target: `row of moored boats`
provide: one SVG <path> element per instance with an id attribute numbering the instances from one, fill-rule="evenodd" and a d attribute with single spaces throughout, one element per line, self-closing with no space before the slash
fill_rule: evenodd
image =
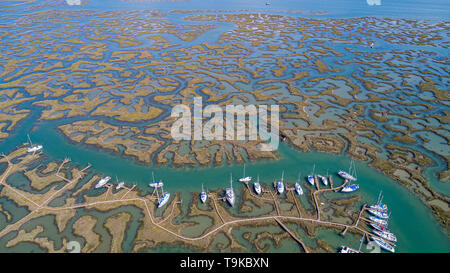
<path id="1" fill-rule="evenodd" d="M 388 209 L 387 205 L 382 203 L 382 193 L 380 192 L 379 196 L 376 203 L 370 206 L 368 210 L 369 214 L 370 223 L 369 225 L 373 228 L 372 231 L 373 235 L 370 237 L 372 241 L 381 248 L 390 252 L 395 253 L 395 242 L 397 242 L 397 238 L 388 228 L 390 214 L 388 214 Z M 360 246 L 358 250 L 353 249 L 347 246 L 343 246 L 340 251 L 342 253 L 361 253 L 360 249 L 365 233 L 364 233 Z"/>

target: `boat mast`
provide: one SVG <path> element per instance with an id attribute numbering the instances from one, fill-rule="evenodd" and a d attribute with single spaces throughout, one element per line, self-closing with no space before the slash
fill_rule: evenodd
<path id="1" fill-rule="evenodd" d="M 259 183 L 259 173 L 257 176 L 257 183 Z"/>
<path id="2" fill-rule="evenodd" d="M 296 182 L 300 182 L 301 178 L 301 172 L 299 172 L 298 177 L 298 181 Z"/>
<path id="3" fill-rule="evenodd" d="M 232 186 L 232 173 L 230 173 L 230 183 L 231 191 L 233 189 Z"/>
<path id="4" fill-rule="evenodd" d="M 315 163 L 313 166 L 313 171 L 312 175 L 314 176 L 315 167 Z"/>
<path id="5" fill-rule="evenodd" d="M 31 140 L 29 136 L 29 134 L 27 134 L 27 135 L 29 142 L 30 146 L 32 146 L 32 144 Z"/>
<path id="6" fill-rule="evenodd" d="M 282 172 L 281 182 L 283 183 L 283 182 L 284 178 L 283 180 L 284 176 L 284 169 Z"/>
<path id="7" fill-rule="evenodd" d="M 158 188 L 158 184 L 155 184 L 154 172 L 152 172 L 153 184 L 154 184 L 156 188 L 155 188 L 157 196 L 158 201 L 159 199 Z"/>
<path id="8" fill-rule="evenodd" d="M 358 249 L 358 251 L 359 253 L 363 242 L 364 237 L 366 233 L 364 232 L 360 242 L 360 245 Z"/>
<path id="9" fill-rule="evenodd" d="M 245 165 L 244 163 L 243 174 L 244 179 L 245 177 Z"/>

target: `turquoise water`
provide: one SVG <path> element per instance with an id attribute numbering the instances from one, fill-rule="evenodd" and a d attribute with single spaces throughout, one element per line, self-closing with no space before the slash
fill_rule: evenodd
<path id="1" fill-rule="evenodd" d="M 32 132 L 35 142 L 44 144 L 45 154 L 49 156 L 51 160 L 62 159 L 69 156 L 74 163 L 84 166 L 88 163 L 92 164 L 91 170 L 124 180 L 129 186 L 132 182 L 144 191 L 150 191 L 148 184 L 151 179 L 151 172 L 154 171 L 157 179 L 162 179 L 165 183 L 165 189 L 172 193 L 180 192 L 186 206 L 193 192 L 200 192 L 202 184 L 210 190 L 223 189 L 229 185 L 231 172 L 234 180 L 242 176 L 243 169 L 241 164 L 231 164 L 227 163 L 220 166 L 200 167 L 196 168 L 190 167 L 177 168 L 164 166 L 148 166 L 120 156 L 98 150 L 92 147 L 71 144 L 61 135 L 52 130 L 54 123 L 45 123 Z M 398 237 L 397 252 L 450 252 L 450 240 L 443 229 L 434 218 L 429 209 L 415 196 L 395 181 L 361 162 L 356 162 L 360 188 L 357 194 L 362 196 L 362 201 L 372 203 L 377 199 L 379 191 L 383 190 L 384 202 L 390 206 L 391 216 L 390 228 Z M 335 174 L 338 169 L 347 169 L 350 161 L 349 157 L 342 155 L 336 155 L 314 152 L 304 153 L 298 151 L 286 144 L 282 143 L 279 149 L 280 161 L 263 160 L 246 163 L 246 174 L 255 177 L 259 174 L 261 183 L 265 186 L 270 187 L 272 182 L 280 177 L 283 169 L 285 173 L 285 181 L 290 184 L 295 183 L 300 170 L 303 178 L 312 171 L 312 165 L 316 163 L 316 172 L 325 174 L 327 170 L 333 175 L 335 185 L 339 185 L 343 181 Z M 234 182 L 234 187 L 238 193 L 243 188 L 238 182 Z M 304 179 L 303 187 L 309 187 Z M 4 143 L 0 148 L 4 151 Z"/>
<path id="2" fill-rule="evenodd" d="M 165 189 L 173 193 L 181 192 L 185 209 L 191 198 L 191 193 L 200 191 L 202 184 L 210 190 L 222 189 L 228 186 L 230 174 L 236 179 L 242 175 L 242 164 L 226 163 L 220 166 L 175 168 L 166 166 L 151 166 L 136 162 L 131 158 L 72 143 L 53 129 L 57 126 L 87 117 L 35 123 L 40 114 L 39 110 L 25 103 L 22 108 L 29 108 L 33 110 L 32 114 L 18 125 L 12 136 L 0 144 L 0 152 L 6 153 L 13 150 L 15 146 L 27 141 L 26 135 L 29 131 L 34 142 L 43 144 L 45 154 L 49 156 L 49 160 L 61 160 L 66 157 L 72 158 L 72 162 L 83 167 L 89 163 L 93 165 L 92 170 L 124 180 L 128 185 L 135 184 L 143 191 L 150 191 L 148 185 L 153 170 L 157 179 L 162 179 L 165 183 Z M 102 0 L 91 0 L 85 7 L 62 6 L 57 9 L 102 11 L 111 10 L 160 10 L 166 12 L 172 10 L 191 10 L 202 9 L 239 11 L 247 9 L 264 11 L 268 9 L 274 10 L 272 14 L 294 15 L 282 10 L 329 11 L 324 15 L 303 14 L 294 16 L 329 18 L 342 18 L 368 16 L 434 20 L 448 20 L 450 7 L 446 1 L 380 1 L 381 5 L 368 5 L 374 1 L 354 1 L 350 0 L 330 1 L 321 0 L 309 1 L 271 1 L 271 6 L 264 6 L 265 1 L 213 1 L 197 0 L 181 2 L 158 2 L 132 3 L 118 0 L 108 1 L 108 7 Z M 365 202 L 373 202 L 377 197 L 379 191 L 383 190 L 384 200 L 389 206 L 392 212 L 391 230 L 398 235 L 398 252 L 448 252 L 450 248 L 450 239 L 425 205 L 406 189 L 390 178 L 385 176 L 361 162 L 357 162 L 360 189 L 358 192 Z M 292 184 L 296 179 L 299 171 L 305 176 L 311 172 L 313 164 L 316 164 L 316 170 L 323 174 L 328 170 L 333 174 L 336 186 L 342 181 L 334 174 L 339 168 L 347 169 L 350 159 L 343 155 L 333 155 L 315 152 L 302 153 L 282 143 L 279 150 L 280 160 L 276 161 L 263 160 L 256 162 L 247 162 L 246 174 L 255 177 L 259 174 L 262 184 L 268 186 L 285 171 L 285 181 Z M 434 189 L 443 194 L 450 194 L 450 184 L 437 181 L 435 173 L 445 167 L 445 162 L 430 152 L 420 149 L 423 153 L 433 158 L 439 165 L 426 170 L 426 177 Z M 198 37 L 199 41 L 214 44 L 223 32 L 230 30 L 233 26 L 227 23 L 213 22 L 219 27 Z M 424 49 L 418 46 L 390 44 L 381 40 L 376 42 L 380 49 L 386 51 L 400 49 L 417 50 Z M 185 15 L 167 14 L 171 22 L 187 24 L 196 22 L 188 22 L 181 20 Z M 444 55 L 448 52 L 443 48 L 424 48 Z M 344 69 L 344 75 L 351 75 L 354 67 L 335 66 Z M 327 235 L 335 248 L 343 241 Z M 10 13 L 15 15 L 23 13 L 22 9 L 6 8 Z M 174 49 L 190 46 L 199 43 L 197 41 L 183 43 Z M 181 43 L 180 39 L 170 35 L 163 35 L 174 43 Z M 349 45 L 335 45 L 334 49 L 340 51 Z M 23 215 L 23 208 L 17 208 L 17 215 Z M 241 185 L 235 181 L 234 185 L 237 190 L 241 190 Z M 302 202 L 307 208 L 311 207 L 303 197 Z M 329 112 L 317 121 L 333 115 Z M 353 46 L 357 50 L 366 50 L 361 46 Z M 250 90 L 251 86 L 241 85 L 243 89 Z M 332 62 L 334 58 L 324 58 L 324 60 Z M 389 133 L 382 141 L 391 138 Z M 20 219 L 14 213 L 13 220 Z M 126 122 L 115 122 L 115 124 L 126 124 Z M 353 59 L 352 54 L 346 58 Z M 23 244 L 24 248 L 29 244 Z"/>

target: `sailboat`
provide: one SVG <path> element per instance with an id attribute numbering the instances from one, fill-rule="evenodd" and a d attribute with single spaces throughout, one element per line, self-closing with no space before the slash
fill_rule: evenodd
<path id="1" fill-rule="evenodd" d="M 261 187 L 259 181 L 259 175 L 258 173 L 257 182 L 254 183 L 254 189 L 255 191 L 258 195 L 261 194 Z"/>
<path id="2" fill-rule="evenodd" d="M 284 185 L 283 181 L 284 175 L 284 170 L 282 173 L 281 181 L 278 181 L 276 185 L 277 190 L 279 194 L 282 194 L 284 191 Z"/>
<path id="3" fill-rule="evenodd" d="M 369 219 L 374 222 L 381 225 L 386 226 L 387 226 L 387 221 L 373 216 L 369 216 Z"/>
<path id="4" fill-rule="evenodd" d="M 164 206 L 168 201 L 170 197 L 170 193 L 169 192 L 165 192 L 164 193 L 163 186 L 161 186 L 161 190 L 162 196 L 159 200 L 158 203 L 158 208 Z M 157 189 L 156 190 L 157 192 Z"/>
<path id="5" fill-rule="evenodd" d="M 374 215 L 379 218 L 385 219 L 389 217 L 389 215 L 385 212 L 373 209 L 368 209 L 368 212 L 372 214 L 373 215 Z"/>
<path id="6" fill-rule="evenodd" d="M 384 249 L 393 253 L 395 252 L 395 248 L 391 245 L 383 240 L 384 239 L 373 237 L 372 235 L 371 239 L 379 246 Z"/>
<path id="7" fill-rule="evenodd" d="M 328 173 L 328 169 L 327 171 L 327 175 L 325 176 L 323 176 L 319 175 L 319 177 L 324 185 L 327 186 L 328 184 L 328 179 L 327 181 Z"/>
<path id="8" fill-rule="evenodd" d="M 35 152 L 40 150 L 44 147 L 41 145 L 33 145 L 29 136 L 29 134 L 27 134 L 27 135 L 29 142 L 30 146 L 27 150 L 27 152 L 32 153 L 30 152 Z"/>
<path id="9" fill-rule="evenodd" d="M 153 183 L 150 184 L 150 186 L 157 188 L 155 189 L 157 196 L 158 202 L 157 206 L 158 208 L 164 206 L 168 201 L 170 197 L 170 193 L 168 192 L 164 192 L 163 188 L 163 184 L 162 181 L 161 181 L 157 183 L 154 182 L 155 181 L 154 177 L 154 173 L 152 171 Z M 161 188 L 161 193 L 162 195 L 160 199 L 158 192 L 158 188 Z M 152 186 L 153 185 L 155 186 Z"/>
<path id="10" fill-rule="evenodd" d="M 156 188 L 161 187 L 163 186 L 163 182 L 162 181 L 156 182 L 155 181 L 154 176 L 154 172 L 152 172 L 153 182 L 149 184 L 150 187 L 154 187 Z"/>
<path id="11" fill-rule="evenodd" d="M 382 191 L 380 191 L 377 201 L 378 202 L 374 205 L 371 205 L 370 208 L 378 211 L 387 211 L 388 208 L 386 204 L 382 204 L 382 198 L 383 200 Z"/>
<path id="12" fill-rule="evenodd" d="M 350 171 L 346 172 L 342 170 L 339 170 L 338 173 L 342 178 L 352 181 L 356 181 L 357 180 L 356 175 L 356 170 L 354 165 L 354 161 L 352 157 L 350 164 L 349 170 Z"/>
<path id="13" fill-rule="evenodd" d="M 200 195 L 201 202 L 204 203 L 206 202 L 207 198 L 207 194 L 204 190 L 203 187 L 203 183 L 202 186 L 202 191 Z"/>
<path id="14" fill-rule="evenodd" d="M 118 185 L 116 186 L 116 190 L 120 189 L 124 184 L 123 180 L 122 182 L 119 182 L 117 176 L 116 177 L 116 182 L 118 182 Z"/>
<path id="15" fill-rule="evenodd" d="M 301 174 L 299 171 L 298 179 L 296 183 L 295 184 L 295 189 L 298 195 L 302 195 L 303 193 L 303 191 L 299 183 L 300 181 Z"/>
<path id="16" fill-rule="evenodd" d="M 97 188 L 95 189 L 100 188 L 106 184 L 111 178 L 110 176 L 107 176 L 103 178 L 99 180 L 100 181 L 96 184 L 95 188 Z"/>
<path id="17" fill-rule="evenodd" d="M 307 179 L 309 183 L 310 183 L 313 187 L 315 183 L 314 178 L 315 163 L 313 166 L 313 170 L 312 174 L 307 176 Z"/>
<path id="18" fill-rule="evenodd" d="M 351 184 L 351 185 L 346 186 L 341 189 L 341 192 L 350 193 L 355 191 L 359 189 L 359 185 L 355 184 Z"/>
<path id="19" fill-rule="evenodd" d="M 396 242 L 397 240 L 396 236 L 393 233 L 385 231 L 373 230 L 372 232 L 382 238 L 386 240 L 393 241 L 391 242 Z"/>
<path id="20" fill-rule="evenodd" d="M 244 163 L 243 176 L 243 177 L 238 180 L 241 182 L 250 182 L 252 178 L 253 177 L 247 176 L 245 176 L 245 165 Z"/>
<path id="21" fill-rule="evenodd" d="M 227 188 L 226 191 L 225 195 L 226 199 L 232 207 L 233 205 L 234 207 L 235 199 L 235 195 L 232 186 L 232 174 L 230 174 L 230 188 Z"/>

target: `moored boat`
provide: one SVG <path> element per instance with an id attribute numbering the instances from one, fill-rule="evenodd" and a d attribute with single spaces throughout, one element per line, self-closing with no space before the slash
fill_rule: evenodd
<path id="1" fill-rule="evenodd" d="M 166 192 L 164 192 L 161 198 L 158 202 L 158 208 L 164 206 L 168 201 L 170 197 L 170 193 Z"/>
<path id="2" fill-rule="evenodd" d="M 96 185 L 95 188 L 99 188 L 105 185 L 111 178 L 110 176 L 107 176 L 105 177 L 100 180 L 99 181 Z"/>
<path id="3" fill-rule="evenodd" d="M 350 164 L 348 172 L 342 171 L 344 170 L 339 170 L 338 173 L 342 178 L 352 181 L 356 181 L 357 180 L 356 175 L 356 170 L 354 165 L 354 161 L 352 157 Z"/>
<path id="4" fill-rule="evenodd" d="M 389 216 L 386 212 L 380 211 L 373 209 L 368 209 L 368 212 L 371 213 L 371 214 L 376 216 L 376 217 L 385 219 L 389 218 Z"/>
<path id="5" fill-rule="evenodd" d="M 299 171 L 298 179 L 296 183 L 295 184 L 295 189 L 298 195 L 302 195 L 303 193 L 303 191 L 300 185 L 301 175 L 301 174 Z"/>
<path id="6" fill-rule="evenodd" d="M 355 184 L 351 184 L 351 185 L 346 186 L 341 189 L 341 193 L 342 192 L 348 193 L 353 192 L 359 189 L 359 185 Z"/>
<path id="7" fill-rule="evenodd" d="M 117 190 L 123 187 L 124 186 L 124 182 L 122 182 L 118 183 L 118 185 L 116 186 L 116 190 Z"/>
<path id="8" fill-rule="evenodd" d="M 238 180 L 241 182 L 250 182 L 252 178 L 253 177 L 247 176 L 245 176 L 245 165 L 244 163 L 243 176 L 243 177 Z"/>
<path id="9" fill-rule="evenodd" d="M 369 219 L 374 222 L 379 224 L 385 226 L 387 225 L 387 221 L 373 216 L 369 216 Z"/>
<path id="10" fill-rule="evenodd" d="M 258 181 L 254 183 L 254 189 L 255 191 L 258 195 L 261 194 L 261 186 L 259 182 L 259 176 L 258 174 L 257 180 Z"/>
<path id="11" fill-rule="evenodd" d="M 396 236 L 392 233 L 385 231 L 373 230 L 373 233 L 386 240 L 393 241 L 391 242 L 396 242 L 397 240 Z"/>
<path id="12" fill-rule="evenodd" d="M 384 249 L 393 253 L 395 253 L 395 248 L 391 245 L 383 240 L 384 239 L 378 238 L 371 236 L 371 239 L 379 246 Z"/>
<path id="13" fill-rule="evenodd" d="M 389 230 L 386 226 L 374 223 L 370 223 L 371 226 L 375 229 L 380 231 L 384 231 L 389 232 Z"/>
<path id="14" fill-rule="evenodd" d="M 314 177 L 315 163 L 313 166 L 313 170 L 312 174 L 307 176 L 307 180 L 313 187 L 315 184 Z"/>
<path id="15" fill-rule="evenodd" d="M 200 195 L 201 202 L 204 203 L 206 202 L 207 198 L 207 194 L 204 190 L 203 187 L 203 183 L 202 186 L 202 191 Z"/>
<path id="16" fill-rule="evenodd" d="M 230 188 L 227 188 L 226 191 L 225 195 L 226 199 L 231 206 L 234 206 L 235 200 L 235 195 L 232 186 L 232 174 L 230 174 Z"/>
<path id="17" fill-rule="evenodd" d="M 321 175 L 318 175 L 318 176 L 321 180 L 324 185 L 327 186 L 328 185 L 328 181 L 326 177 Z"/>
<path id="18" fill-rule="evenodd" d="M 284 170 L 282 173 L 281 181 L 279 181 L 276 183 L 276 187 L 279 194 L 282 194 L 284 191 L 284 185 L 283 181 L 284 175 Z"/>

